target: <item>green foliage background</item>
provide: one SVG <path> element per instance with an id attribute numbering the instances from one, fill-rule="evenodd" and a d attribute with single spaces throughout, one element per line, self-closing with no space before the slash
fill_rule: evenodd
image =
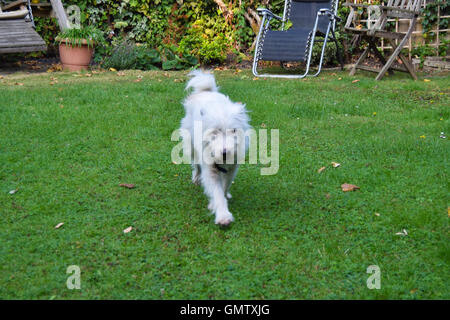
<path id="1" fill-rule="evenodd" d="M 247 52 L 253 42 L 255 34 L 243 15 L 249 7 L 255 9 L 263 5 L 263 1 L 250 0 L 246 1 L 232 0 L 223 2 L 231 5 L 232 19 L 227 20 L 224 14 L 213 0 L 202 1 L 184 0 L 126 0 L 122 1 L 106 0 L 68 0 L 63 2 L 64 6 L 75 5 L 79 6 L 81 10 L 81 25 L 93 25 L 100 29 L 111 43 L 119 42 L 125 39 L 144 44 L 152 48 L 170 48 L 179 55 L 193 55 L 205 63 L 222 62 L 227 59 L 227 55 L 233 54 L 239 57 L 239 53 Z M 58 29 L 53 20 L 49 23 L 48 19 L 37 18 L 37 30 L 50 45 L 56 35 Z M 283 10 L 284 0 L 270 1 L 268 7 L 279 13 Z"/>
<path id="2" fill-rule="evenodd" d="M 255 33 L 245 15 L 251 16 L 250 11 L 263 6 L 268 8 L 277 14 L 282 15 L 285 0 L 222 0 L 229 12 L 222 12 L 215 0 L 205 0 L 201 1 L 187 0 L 64 0 L 63 6 L 77 5 L 80 9 L 82 26 L 92 25 L 101 30 L 109 45 L 104 48 L 97 48 L 97 62 L 114 53 L 119 56 L 109 59 L 109 63 L 127 58 L 120 56 L 121 52 L 131 52 L 131 56 L 153 55 L 153 50 L 149 53 L 144 50 L 130 47 L 130 43 L 138 43 L 152 50 L 156 49 L 161 55 L 160 68 L 165 61 L 166 69 L 180 69 L 186 66 L 194 65 L 199 62 L 204 64 L 219 63 L 232 59 L 237 60 L 252 53 Z M 341 5 L 344 1 L 340 1 L 338 15 L 344 20 L 337 25 L 338 39 L 346 55 L 346 60 L 350 60 L 352 55 L 360 50 L 359 46 L 354 48 L 350 45 L 352 36 L 344 32 L 343 28 L 349 9 Z M 438 0 L 434 3 L 429 3 L 422 13 L 422 22 L 426 34 L 436 22 L 438 5 L 442 12 L 448 13 L 450 7 L 444 0 Z M 55 19 L 36 18 L 36 28 L 51 47 L 58 32 L 58 28 Z M 332 46 L 326 52 L 325 63 L 329 65 L 337 63 L 335 56 L 336 47 Z M 426 45 L 417 49 L 412 53 L 421 57 L 437 54 L 435 50 L 427 50 Z M 448 19 L 440 19 L 441 29 L 448 25 Z M 138 61 L 128 61 L 127 65 L 138 65 L 143 63 Z M 122 44 L 128 48 L 121 50 L 114 49 Z M 277 27 L 277 21 L 273 20 L 273 27 Z M 151 69 L 156 65 L 152 64 L 145 69 Z M 445 48 L 438 53 L 445 55 Z"/>

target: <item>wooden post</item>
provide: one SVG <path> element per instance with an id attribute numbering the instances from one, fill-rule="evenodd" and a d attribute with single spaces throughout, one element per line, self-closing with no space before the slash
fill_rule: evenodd
<path id="1" fill-rule="evenodd" d="M 61 0 L 50 0 L 53 9 L 56 15 L 61 32 L 67 29 L 70 28 L 70 25 L 65 11 L 63 6 L 61 2 Z"/>

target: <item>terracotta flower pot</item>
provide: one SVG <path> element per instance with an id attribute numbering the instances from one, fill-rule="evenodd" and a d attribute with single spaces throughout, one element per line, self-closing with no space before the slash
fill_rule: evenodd
<path id="1" fill-rule="evenodd" d="M 93 49 L 92 44 L 89 48 L 86 40 L 82 40 L 81 46 L 73 46 L 66 40 L 61 40 L 59 45 L 59 49 L 60 59 L 65 70 L 74 71 L 87 70 L 92 58 L 94 51 L 94 47 Z"/>

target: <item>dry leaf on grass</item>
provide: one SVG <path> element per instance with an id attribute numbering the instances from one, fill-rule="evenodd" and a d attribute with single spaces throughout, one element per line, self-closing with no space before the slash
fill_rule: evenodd
<path id="1" fill-rule="evenodd" d="M 319 170 L 318 168 L 318 173 L 319 173 L 323 172 L 326 168 L 325 165 L 323 168 L 322 166 Z"/>
<path id="2" fill-rule="evenodd" d="M 60 223 L 59 223 L 53 228 L 58 229 L 63 225 L 65 224 L 62 222 Z"/>
<path id="3" fill-rule="evenodd" d="M 332 162 L 332 166 L 335 168 L 339 167 L 341 164 L 336 162 Z"/>
<path id="4" fill-rule="evenodd" d="M 19 82 L 15 82 L 15 85 L 22 86 L 25 84 Z"/>
<path id="5" fill-rule="evenodd" d="M 14 194 L 18 191 L 18 189 L 14 189 L 14 190 L 9 191 L 9 194 L 13 195 Z"/>
<path id="6" fill-rule="evenodd" d="M 133 228 L 131 226 L 123 230 L 123 233 L 130 233 L 128 232 L 132 231 Z"/>
<path id="7" fill-rule="evenodd" d="M 113 72 L 117 72 L 117 69 L 113 68 L 109 68 L 110 71 Z"/>
<path id="8" fill-rule="evenodd" d="M 375 212 L 376 217 L 377 216 L 380 216 L 380 213 Z"/>
<path id="9" fill-rule="evenodd" d="M 134 184 L 129 184 L 123 183 L 118 186 L 123 187 L 130 189 L 132 189 L 136 187 Z"/>
<path id="10" fill-rule="evenodd" d="M 424 79 L 424 82 L 430 82 L 432 81 L 428 79 Z"/>
<path id="11" fill-rule="evenodd" d="M 352 184 L 343 184 L 341 185 L 342 191 L 346 192 L 351 191 L 352 191 L 360 189 L 361 188 L 357 186 Z"/>
<path id="12" fill-rule="evenodd" d="M 357 80 L 353 80 L 352 83 L 356 83 L 360 81 L 361 80 L 355 79 Z"/>

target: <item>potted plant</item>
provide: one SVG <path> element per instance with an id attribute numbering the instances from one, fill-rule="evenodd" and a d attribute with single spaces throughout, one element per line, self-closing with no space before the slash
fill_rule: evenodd
<path id="1" fill-rule="evenodd" d="M 64 69 L 71 71 L 87 70 L 92 58 L 94 51 L 94 46 L 103 41 L 102 33 L 97 29 L 91 26 L 85 27 L 67 29 L 58 34 L 56 40 L 59 44 L 59 49 L 60 59 Z"/>

